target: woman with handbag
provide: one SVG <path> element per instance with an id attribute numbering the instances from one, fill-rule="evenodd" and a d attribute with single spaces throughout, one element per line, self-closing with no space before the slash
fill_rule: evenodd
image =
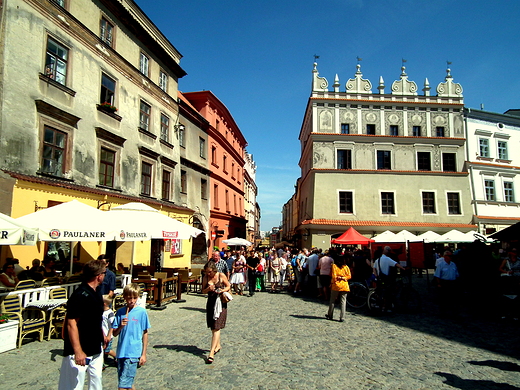
<path id="1" fill-rule="evenodd" d="M 202 292 L 204 294 L 208 294 L 208 298 L 206 308 L 206 316 L 207 326 L 212 330 L 212 337 L 211 346 L 206 363 L 209 364 L 213 363 L 215 354 L 219 352 L 221 348 L 220 335 L 220 330 L 225 327 L 227 316 L 227 301 L 221 299 L 221 297 L 224 292 L 229 292 L 230 288 L 230 284 L 225 274 L 217 271 L 217 268 L 214 261 L 208 261 L 204 267 L 203 287 Z M 217 318 L 215 307 L 217 304 L 217 298 L 222 306 Z"/>

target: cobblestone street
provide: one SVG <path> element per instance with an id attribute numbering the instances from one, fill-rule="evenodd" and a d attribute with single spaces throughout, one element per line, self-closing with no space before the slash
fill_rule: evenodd
<path id="1" fill-rule="evenodd" d="M 348 312 L 344 323 L 328 321 L 324 318 L 327 306 L 317 300 L 284 294 L 256 293 L 254 297 L 238 296 L 229 304 L 227 327 L 222 331 L 222 349 L 211 366 L 205 363 L 212 333 L 205 326 L 205 297 L 184 293 L 185 303 L 171 304 L 163 311 L 149 310 L 151 325 L 147 364 L 137 371 L 136 389 L 335 389 L 344 388 L 367 389 L 520 389 L 520 362 L 518 324 L 496 320 L 476 319 L 463 313 L 458 320 L 438 319 L 426 300 L 422 314 L 393 314 L 374 318 L 364 310 Z M 41 342 L 31 341 L 19 349 L 0 354 L 0 384 L 8 389 L 57 389 L 63 341 L 55 340 Z M 104 372 L 104 389 L 117 388 L 117 368 L 110 366 Z"/>

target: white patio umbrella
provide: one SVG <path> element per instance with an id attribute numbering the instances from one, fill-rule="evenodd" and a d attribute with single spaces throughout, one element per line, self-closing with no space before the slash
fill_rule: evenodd
<path id="1" fill-rule="evenodd" d="M 117 233 L 115 239 L 119 241 L 139 241 L 153 239 L 189 239 L 203 233 L 203 231 L 172 218 L 143 203 L 136 202 L 132 202 L 124 205 L 113 207 L 109 212 L 102 212 L 107 215 L 113 226 L 117 227 Z"/>
<path id="2" fill-rule="evenodd" d="M 252 244 L 252 243 L 242 238 L 234 237 L 234 238 L 223 240 L 223 244 L 224 243 L 230 246 L 251 246 Z"/>
<path id="3" fill-rule="evenodd" d="M 38 229 L 38 235 L 40 240 L 45 241 L 113 241 L 115 233 L 105 212 L 80 202 L 77 199 L 72 201 L 39 210 L 33 213 L 17 218 L 16 221 L 26 226 L 32 226 Z"/>
<path id="4" fill-rule="evenodd" d="M 396 242 L 392 240 L 396 239 L 395 238 L 395 233 L 392 232 L 388 230 L 384 231 L 384 232 L 377 235 L 371 238 L 377 243 L 378 242 L 386 243 L 384 242 Z"/>
<path id="5" fill-rule="evenodd" d="M 32 229 L 24 226 L 14 219 L 0 212 L 0 245 L 36 245 L 37 233 L 36 229 Z"/>

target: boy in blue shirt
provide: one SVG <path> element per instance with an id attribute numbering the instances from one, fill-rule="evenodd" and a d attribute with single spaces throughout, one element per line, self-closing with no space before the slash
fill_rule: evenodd
<path id="1" fill-rule="evenodd" d="M 146 356 L 148 337 L 148 331 L 150 324 L 146 310 L 136 304 L 139 297 L 140 289 L 136 282 L 126 285 L 123 291 L 123 296 L 128 306 L 120 308 L 117 312 L 113 324 L 113 336 L 119 336 L 116 355 L 118 366 L 118 386 L 119 390 L 126 389 L 136 389 L 133 385 L 138 364 L 139 365 L 144 365 L 146 361 Z"/>

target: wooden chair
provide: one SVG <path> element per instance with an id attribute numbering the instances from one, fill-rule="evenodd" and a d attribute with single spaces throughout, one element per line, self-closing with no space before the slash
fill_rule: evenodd
<path id="1" fill-rule="evenodd" d="M 64 306 L 60 306 L 51 310 L 48 317 L 47 321 L 49 325 L 48 334 L 48 339 L 49 341 L 54 334 L 61 335 L 62 330 L 65 322 L 66 310 Z M 67 290 L 61 287 L 50 290 L 49 295 L 49 299 L 67 299 Z"/>
<path id="2" fill-rule="evenodd" d="M 82 281 L 81 275 L 72 275 L 66 280 L 66 284 L 79 283 L 83 282 Z"/>
<path id="3" fill-rule="evenodd" d="M 9 295 L 5 297 L 3 303 L 4 309 L 4 313 L 8 315 L 10 319 L 18 320 L 19 322 L 18 348 L 20 348 L 24 337 L 28 334 L 38 332 L 39 334 L 39 340 L 42 341 L 44 336 L 45 320 L 45 313 L 43 310 L 36 308 L 28 308 L 22 309 L 19 295 L 13 294 L 15 295 Z"/>
<path id="4" fill-rule="evenodd" d="M 23 280 L 18 282 L 14 288 L 14 290 L 23 290 L 35 288 L 36 284 L 35 280 L 29 279 L 25 280 Z"/>
<path id="5" fill-rule="evenodd" d="M 198 268 L 194 268 L 193 270 L 192 268 L 192 273 L 189 278 L 188 287 L 188 292 L 200 293 L 202 290 L 202 269 Z"/>
<path id="6" fill-rule="evenodd" d="M 167 272 L 155 272 L 154 274 L 154 278 L 159 279 L 163 279 L 167 278 Z"/>
<path id="7" fill-rule="evenodd" d="M 42 286 L 51 286 L 60 285 L 61 283 L 59 278 L 57 277 L 50 277 L 43 280 Z"/>

